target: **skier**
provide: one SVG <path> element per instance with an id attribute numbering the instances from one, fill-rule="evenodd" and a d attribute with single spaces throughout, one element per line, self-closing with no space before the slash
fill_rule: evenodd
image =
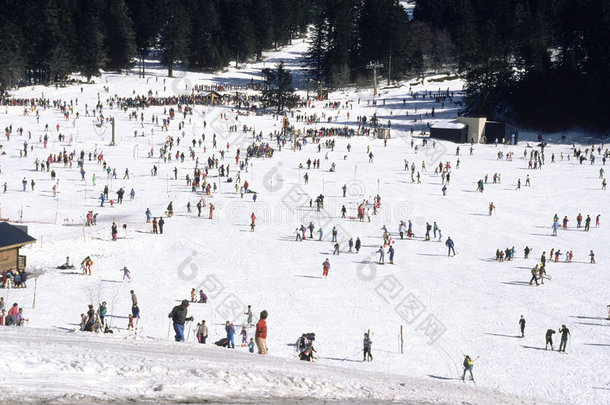
<path id="1" fill-rule="evenodd" d="M 526 322 L 526 321 L 523 315 L 521 315 L 519 322 L 521 334 L 521 338 L 524 338 L 524 333 Z"/>
<path id="2" fill-rule="evenodd" d="M 248 344 L 248 348 L 250 353 L 254 353 L 255 344 L 254 343 L 253 338 L 250 338 L 250 342 Z"/>
<path id="3" fill-rule="evenodd" d="M 250 223 L 251 231 L 253 232 L 255 228 L 256 215 L 252 211 L 251 218 L 251 225 Z"/>
<path id="4" fill-rule="evenodd" d="M 377 250 L 377 254 L 378 252 L 380 256 L 379 257 L 378 264 L 384 264 L 384 260 L 385 252 L 383 246 L 379 246 L 381 247 Z"/>
<path id="5" fill-rule="evenodd" d="M 328 258 L 326 258 L 326 259 L 323 263 L 323 276 L 325 279 L 328 275 L 328 274 L 330 267 L 330 263 Z"/>
<path id="6" fill-rule="evenodd" d="M 535 280 L 537 286 L 539 285 L 538 280 L 539 268 L 537 263 L 536 265 L 531 271 L 532 277 L 530 280 L 529 284 L 532 285 L 532 284 Z"/>
<path id="7" fill-rule="evenodd" d="M 451 252 L 453 252 L 453 256 L 455 256 L 454 243 L 453 241 L 449 236 L 444 244 L 448 247 L 448 256 L 452 255 L 451 254 Z"/>
<path id="8" fill-rule="evenodd" d="M 373 357 L 371 353 L 371 348 L 372 342 L 369 337 L 368 333 L 364 333 L 363 346 L 363 361 L 372 361 Z"/>
<path id="9" fill-rule="evenodd" d="M 161 216 L 158 222 L 159 230 L 159 234 L 163 234 L 163 226 L 165 222 Z"/>
<path id="10" fill-rule="evenodd" d="M 361 247 L 361 241 L 359 237 L 358 236 L 355 242 L 355 247 L 354 245 L 356 252 L 357 253 L 358 253 Z"/>
<path id="11" fill-rule="evenodd" d="M 234 341 L 235 328 L 234 326 L 230 321 L 226 321 L 225 332 L 226 330 L 227 338 L 227 348 L 235 348 Z"/>
<path id="12" fill-rule="evenodd" d="M 467 370 L 470 374 L 471 379 L 474 383 L 474 379 L 472 371 L 473 367 L 473 361 L 469 355 L 466 355 L 463 364 L 464 370 L 462 378 L 463 382 L 464 381 L 466 374 Z"/>
<path id="13" fill-rule="evenodd" d="M 175 339 L 176 342 L 184 342 L 184 326 L 185 322 L 193 321 L 194 317 L 187 317 L 187 314 L 189 303 L 187 300 L 183 300 L 180 305 L 174 307 L 170 313 L 169 312 L 168 318 L 171 318 L 173 322 L 173 327 L 176 334 Z"/>
<path id="14" fill-rule="evenodd" d="M 393 260 L 394 254 L 394 249 L 392 245 L 390 245 L 387 253 L 389 254 L 389 262 L 390 264 L 394 264 Z"/>
<path id="15" fill-rule="evenodd" d="M 561 333 L 561 338 L 560 342 L 559 351 L 562 352 L 562 350 L 565 354 L 565 349 L 566 347 L 568 338 L 570 334 L 569 329 L 564 325 L 563 324 L 559 330 L 559 333 Z"/>
<path id="16" fill-rule="evenodd" d="M 489 208 L 489 215 L 491 216 L 492 214 L 495 210 L 495 206 L 492 201 L 491 203 L 490 201 Z"/>
<path id="17" fill-rule="evenodd" d="M 590 258 L 590 262 L 591 264 L 595 264 L 595 255 L 593 251 L 594 250 L 590 250 L 590 255 L 589 253 Z"/>
<path id="18" fill-rule="evenodd" d="M 247 317 L 246 325 L 251 326 L 252 326 L 253 314 L 251 309 L 251 305 L 248 305 L 247 310 L 244 314 L 248 316 Z"/>
<path id="19" fill-rule="evenodd" d="M 545 350 L 548 350 L 548 346 L 550 343 L 551 349 L 551 350 L 555 350 L 553 348 L 553 342 L 552 338 L 554 333 L 555 335 L 555 331 L 552 329 L 548 329 L 545 336 L 546 338 Z"/>
<path id="20" fill-rule="evenodd" d="M 123 277 L 122 282 L 125 282 L 126 277 L 130 282 L 131 280 L 130 271 L 128 270 L 126 266 L 124 266 L 124 268 L 119 271 L 122 271 L 123 273 Z"/>
<path id="21" fill-rule="evenodd" d="M 585 225 L 584 229 L 585 231 L 589 231 L 590 225 L 591 220 L 590 215 L 587 215 L 587 218 L 585 220 Z"/>
<path id="22" fill-rule="evenodd" d="M 528 259 L 529 254 L 531 251 L 531 250 L 527 245 L 524 249 L 524 258 L 527 259 Z"/>

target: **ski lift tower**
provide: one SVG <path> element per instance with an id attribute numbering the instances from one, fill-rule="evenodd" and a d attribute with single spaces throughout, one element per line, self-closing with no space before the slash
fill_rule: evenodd
<path id="1" fill-rule="evenodd" d="M 108 145 L 111 146 L 116 146 L 115 139 L 115 121 L 114 117 L 111 117 L 110 121 L 111 121 L 112 134 L 111 143 Z"/>
<path id="2" fill-rule="evenodd" d="M 378 96 L 377 85 L 377 69 L 385 67 L 384 66 L 384 65 L 378 61 L 372 61 L 367 65 L 367 69 L 372 69 L 373 71 L 374 85 L 374 96 Z"/>

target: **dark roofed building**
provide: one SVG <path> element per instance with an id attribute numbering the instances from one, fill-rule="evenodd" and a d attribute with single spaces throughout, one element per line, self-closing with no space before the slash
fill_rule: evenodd
<path id="1" fill-rule="evenodd" d="M 19 249 L 24 246 L 30 244 L 35 243 L 36 239 L 28 235 L 27 232 L 18 227 L 5 222 L 0 222 L 0 271 L 11 269 L 16 269 L 23 270 L 26 266 L 26 260 L 25 256 L 19 255 Z"/>

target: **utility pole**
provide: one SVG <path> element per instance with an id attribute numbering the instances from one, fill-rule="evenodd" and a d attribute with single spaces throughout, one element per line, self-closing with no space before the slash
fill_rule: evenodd
<path id="1" fill-rule="evenodd" d="M 377 96 L 378 93 L 377 88 L 377 69 L 379 68 L 383 68 L 384 66 L 380 62 L 376 61 L 371 61 L 367 67 L 367 69 L 371 69 L 373 70 L 374 84 L 374 96 Z"/>

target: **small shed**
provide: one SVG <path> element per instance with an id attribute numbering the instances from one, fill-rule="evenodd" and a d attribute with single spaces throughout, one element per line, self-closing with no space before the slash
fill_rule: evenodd
<path id="1" fill-rule="evenodd" d="M 201 98 L 210 104 L 215 104 L 219 102 L 222 98 L 221 94 L 215 91 L 209 91 L 211 92 L 206 92 L 201 94 Z"/>
<path id="2" fill-rule="evenodd" d="M 456 143 L 463 143 L 467 142 L 468 128 L 465 124 L 456 122 L 440 122 L 432 125 L 430 129 L 430 137 L 435 139 L 439 139 L 446 140 Z"/>
<path id="3" fill-rule="evenodd" d="M 487 121 L 485 124 L 485 135 L 487 143 L 495 143 L 497 138 L 498 143 L 505 143 L 515 145 L 518 143 L 518 130 L 511 125 L 503 122 L 491 121 Z"/>
<path id="4" fill-rule="evenodd" d="M 475 143 L 486 143 L 485 140 L 486 118 L 482 117 L 458 117 L 457 122 L 465 124 L 468 128 L 468 132 L 467 141 Z"/>
<path id="5" fill-rule="evenodd" d="M 12 225 L 7 222 L 0 222 L 0 271 L 12 269 L 24 270 L 26 266 L 26 257 L 19 254 L 19 250 L 24 246 L 30 244 L 35 243 L 36 239 L 27 234 L 27 228 Z"/>
<path id="6" fill-rule="evenodd" d="M 376 128 L 375 128 L 374 132 L 377 139 L 390 139 L 391 137 L 391 132 L 390 128 L 380 127 Z"/>

